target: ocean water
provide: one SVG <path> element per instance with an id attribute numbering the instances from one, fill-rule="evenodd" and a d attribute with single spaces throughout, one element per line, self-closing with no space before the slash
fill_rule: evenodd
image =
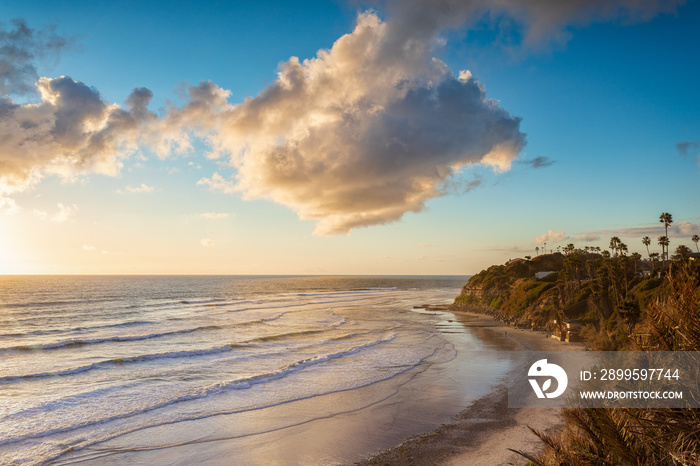
<path id="1" fill-rule="evenodd" d="M 467 277 L 199 277 L 7 276 L 0 279 L 0 464 L 32 464 L 49 463 L 125 439 L 148 437 L 148 432 L 162 427 L 183 426 L 224 416 L 234 420 L 236 436 L 245 437 L 266 429 L 243 421 L 253 412 L 264 420 L 266 410 L 335 393 L 351 393 L 364 387 L 377 387 L 375 397 L 388 396 L 402 375 L 454 358 L 453 325 L 437 313 L 415 308 L 421 304 L 451 303 Z M 192 429 L 183 428 L 181 442 L 187 442 Z"/>

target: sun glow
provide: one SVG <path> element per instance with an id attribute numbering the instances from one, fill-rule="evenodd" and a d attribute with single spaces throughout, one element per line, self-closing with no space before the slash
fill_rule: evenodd
<path id="1" fill-rule="evenodd" d="M 0 217 L 0 275 L 25 273 L 23 264 L 25 263 L 22 259 L 22 253 L 16 242 L 11 237 L 8 233 L 8 229 L 7 218 Z"/>

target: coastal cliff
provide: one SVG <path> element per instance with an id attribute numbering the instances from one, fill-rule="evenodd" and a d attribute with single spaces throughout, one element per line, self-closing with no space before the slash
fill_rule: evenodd
<path id="1" fill-rule="evenodd" d="M 536 328 L 543 325 L 555 334 L 564 327 L 582 326 L 579 336 L 594 350 L 700 351 L 700 260 L 692 256 L 680 254 L 664 264 L 644 261 L 621 254 L 611 257 L 573 249 L 567 255 L 551 254 L 490 267 L 471 278 L 453 304 L 451 309 L 485 313 L 516 326 Z M 568 465 L 628 464 L 681 465 L 700 464 L 700 438 L 697 434 L 700 421 L 698 410 L 692 408 L 640 409 L 623 407 L 603 408 L 563 408 L 564 428 L 558 432 L 533 431 L 544 443 L 546 449 L 535 455 L 515 450 L 532 464 L 544 466 Z M 685 377 L 693 384 L 700 380 L 700 365 L 686 369 Z"/>
<path id="2" fill-rule="evenodd" d="M 609 257 L 593 252 L 573 250 L 566 254 L 557 253 L 542 255 L 529 259 L 514 259 L 503 265 L 494 265 L 471 277 L 451 306 L 452 310 L 477 312 L 490 315 L 500 321 L 516 327 L 549 331 L 556 338 L 586 341 L 592 348 L 601 350 L 642 349 L 648 346 L 647 309 L 649 305 L 665 295 L 668 287 L 667 275 L 684 266 L 697 281 L 698 267 L 694 261 L 676 261 L 665 266 L 652 264 L 625 256 Z"/>

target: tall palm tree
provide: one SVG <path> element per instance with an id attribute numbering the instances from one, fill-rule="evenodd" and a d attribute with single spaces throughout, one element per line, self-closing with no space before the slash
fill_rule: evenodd
<path id="1" fill-rule="evenodd" d="M 664 261 L 664 267 L 665 265 L 665 256 L 667 256 L 667 252 L 669 244 L 669 242 L 668 237 L 664 236 L 660 236 L 658 239 L 658 244 L 662 246 L 662 258 Z"/>
<path id="2" fill-rule="evenodd" d="M 642 258 L 641 254 L 640 254 L 636 252 L 632 253 L 630 257 L 633 261 L 634 266 L 634 270 L 635 276 L 637 273 L 637 265 L 638 263 Z"/>
<path id="3" fill-rule="evenodd" d="M 648 236 L 644 236 L 642 239 L 642 242 L 646 247 L 648 255 L 650 254 L 649 251 L 649 246 L 651 243 L 651 241 L 649 237 Z"/>
<path id="4" fill-rule="evenodd" d="M 610 248 L 612 252 L 614 252 L 615 256 L 617 257 L 619 250 L 619 249 L 621 242 L 620 238 L 616 236 L 615 236 L 610 239 L 609 249 Z"/>
<path id="5" fill-rule="evenodd" d="M 652 270 L 654 269 L 654 265 L 656 261 L 657 261 L 659 257 L 659 253 L 655 252 L 656 253 L 650 253 L 650 259 L 652 263 Z"/>
<path id="6" fill-rule="evenodd" d="M 538 246 L 534 249 L 536 249 L 536 255 L 539 255 L 539 249 L 540 249 Z"/>
<path id="7" fill-rule="evenodd" d="M 668 246 L 669 245 L 668 240 L 668 226 L 673 222 L 672 218 L 672 214 L 665 212 L 664 212 L 660 215 L 659 219 L 660 223 L 663 223 L 665 228 L 665 236 L 667 240 L 667 242 L 666 246 Z M 668 259 L 668 247 L 666 250 L 666 259 Z"/>
<path id="8" fill-rule="evenodd" d="M 625 256 L 628 251 L 628 247 L 625 243 L 621 242 L 620 242 L 618 246 L 618 249 L 621 256 Z"/>
<path id="9" fill-rule="evenodd" d="M 694 234 L 691 239 L 696 245 L 696 249 L 699 253 L 700 251 L 700 249 L 698 249 L 698 243 L 700 240 L 700 236 L 699 236 L 696 234 Z"/>

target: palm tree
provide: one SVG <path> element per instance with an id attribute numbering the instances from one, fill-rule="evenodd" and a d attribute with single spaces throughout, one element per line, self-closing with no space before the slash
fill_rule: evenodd
<path id="1" fill-rule="evenodd" d="M 652 271 L 653 271 L 655 267 L 654 266 L 655 263 L 659 257 L 659 253 L 655 252 L 656 253 L 650 253 L 649 258 L 650 256 Z"/>
<path id="2" fill-rule="evenodd" d="M 674 259 L 681 260 L 685 260 L 689 257 L 692 252 L 692 250 L 688 247 L 684 245 L 679 245 L 676 250 L 676 255 L 673 255 Z"/>
<path id="3" fill-rule="evenodd" d="M 628 247 L 625 243 L 621 242 L 620 242 L 618 246 L 618 249 L 621 256 L 625 256 L 628 251 Z"/>
<path id="4" fill-rule="evenodd" d="M 660 215 L 659 219 L 660 223 L 663 223 L 665 228 L 665 236 L 667 240 L 667 242 L 666 246 L 668 246 L 669 245 L 668 240 L 668 226 L 673 222 L 672 218 L 672 214 L 665 212 L 664 212 Z M 668 250 L 667 248 L 666 255 L 666 259 L 668 259 Z"/>
<path id="5" fill-rule="evenodd" d="M 539 249 L 540 249 L 538 246 L 534 249 L 536 249 L 536 255 L 539 255 Z"/>
<path id="6" fill-rule="evenodd" d="M 660 236 L 658 239 L 658 244 L 662 246 L 662 258 L 664 261 L 664 267 L 667 254 L 667 249 L 669 245 L 669 242 L 668 237 L 664 236 Z"/>
<path id="7" fill-rule="evenodd" d="M 649 237 L 648 236 L 644 236 L 642 239 L 642 242 L 646 247 L 648 255 L 649 255 L 649 246 L 651 243 L 651 241 Z"/>
<path id="8" fill-rule="evenodd" d="M 630 257 L 633 261 L 634 266 L 634 270 L 635 276 L 637 273 L 637 268 L 638 260 L 639 262 L 642 258 L 641 254 L 635 252 L 633 253 L 632 253 Z"/>
<path id="9" fill-rule="evenodd" d="M 609 247 L 613 253 L 617 256 L 619 251 L 619 247 L 621 243 L 621 241 L 619 237 L 615 236 L 610 239 Z"/>
<path id="10" fill-rule="evenodd" d="M 700 240 L 700 236 L 699 236 L 696 234 L 694 234 L 691 239 L 696 245 L 696 249 L 699 253 L 700 251 L 698 248 L 698 243 Z"/>

